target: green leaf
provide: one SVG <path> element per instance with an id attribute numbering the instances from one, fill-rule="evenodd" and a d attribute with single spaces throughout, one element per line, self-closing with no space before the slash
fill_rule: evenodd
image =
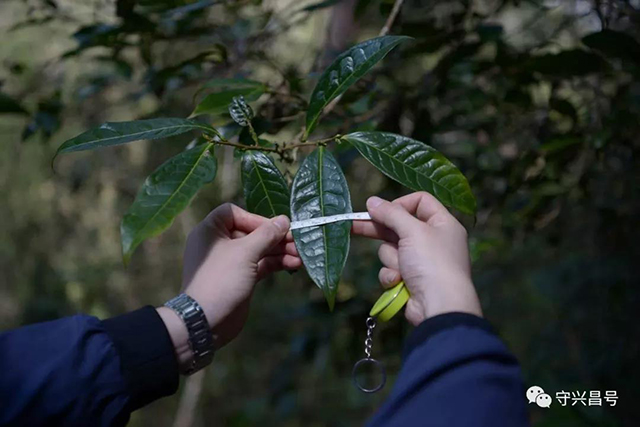
<path id="1" fill-rule="evenodd" d="M 228 108 L 230 116 L 235 122 L 241 126 L 245 127 L 249 126 L 254 116 L 253 110 L 251 108 L 246 102 L 243 96 L 238 96 L 233 98 Z"/>
<path id="2" fill-rule="evenodd" d="M 244 96 L 246 100 L 250 102 L 257 100 L 260 96 L 266 92 L 267 88 L 263 83 L 245 79 L 213 79 L 199 89 L 196 95 L 204 90 L 214 88 L 219 90 L 206 96 L 195 108 L 191 116 L 196 116 L 202 114 L 218 114 L 225 113 L 229 105 L 235 96 Z"/>
<path id="3" fill-rule="evenodd" d="M 205 184 L 210 182 L 215 178 L 217 167 L 216 159 L 210 151 L 212 144 L 206 143 L 185 151 L 173 157 L 164 163 L 147 178 L 139 191 L 133 204 L 124 216 L 121 226 L 121 236 L 123 251 L 123 260 L 127 265 L 136 247 L 145 239 L 158 235 L 170 226 L 176 216 L 186 208 L 199 189 Z"/>
<path id="4" fill-rule="evenodd" d="M 159 118 L 153 119 L 125 122 L 106 122 L 99 127 L 85 132 L 65 142 L 57 149 L 56 156 L 61 153 L 87 150 L 126 143 L 139 140 L 156 139 L 169 137 L 185 133 L 194 130 L 203 130 L 207 132 L 217 134 L 217 131 L 209 126 L 189 120 L 176 118 Z"/>
<path id="5" fill-rule="evenodd" d="M 17 101 L 10 97 L 0 92 L 0 113 L 11 113 L 28 115 L 29 114 Z"/>
<path id="6" fill-rule="evenodd" d="M 476 202 L 466 178 L 451 162 L 435 149 L 421 142 L 402 136 L 390 133 L 378 132 L 355 132 L 341 138 L 349 142 L 370 162 L 383 173 L 407 187 L 417 191 L 426 191 L 432 194 L 443 204 L 457 209 L 464 213 L 474 214 L 476 210 Z"/>
<path id="7" fill-rule="evenodd" d="M 349 87 L 363 76 L 385 57 L 387 53 L 400 43 L 411 38 L 404 36 L 384 36 L 365 41 L 356 45 L 339 55 L 336 59 L 322 74 L 311 96 L 306 118 L 306 129 L 304 139 L 308 137 L 315 127 L 322 111 L 332 100 L 346 91 Z"/>
<path id="8" fill-rule="evenodd" d="M 304 160 L 294 179 L 291 198 L 291 221 L 297 221 L 326 216 L 352 212 L 349 190 L 341 169 L 335 158 L 323 147 L 319 147 Z M 333 310 L 339 280 L 349 251 L 351 222 L 346 221 L 326 225 L 293 230 L 294 240 L 301 258 L 311 278 L 323 292 L 331 310 Z"/>
<path id="9" fill-rule="evenodd" d="M 244 153 L 241 164 L 243 191 L 248 211 L 266 217 L 271 218 L 280 215 L 290 216 L 289 202 L 290 198 L 290 193 L 286 180 L 277 167 L 271 157 L 262 152 L 250 150 Z"/>

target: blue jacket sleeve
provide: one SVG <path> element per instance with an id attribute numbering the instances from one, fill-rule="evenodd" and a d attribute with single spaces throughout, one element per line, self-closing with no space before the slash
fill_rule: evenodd
<path id="1" fill-rule="evenodd" d="M 162 396 L 174 393 L 178 384 L 178 369 L 170 339 L 164 325 L 153 307 L 146 307 L 131 313 L 104 321 L 86 315 L 78 315 L 58 320 L 24 327 L 0 334 L 0 426 L 45 426 L 53 425 L 76 426 L 121 426 L 127 423 L 131 411 Z"/>
<path id="2" fill-rule="evenodd" d="M 449 313 L 426 320 L 413 331 L 409 338 L 402 368 L 390 397 L 369 422 L 367 427 L 400 426 L 463 427 L 528 426 L 525 392 L 517 360 L 512 355 L 484 319 L 466 313 Z"/>

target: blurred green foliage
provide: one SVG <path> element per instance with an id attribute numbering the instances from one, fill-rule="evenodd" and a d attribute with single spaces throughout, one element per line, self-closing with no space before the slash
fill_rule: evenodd
<path id="1" fill-rule="evenodd" d="M 434 146 L 455 163 L 468 177 L 479 204 L 476 224 L 469 225 L 475 279 L 485 313 L 520 360 L 527 385 L 541 385 L 546 391 L 617 390 L 620 399 L 615 407 L 561 407 L 555 400 L 550 410 L 530 409 L 534 426 L 636 425 L 639 415 L 638 325 L 638 259 L 640 184 L 640 4 L 636 1 L 407 0 L 390 32 L 415 37 L 414 43 L 390 53 L 382 66 L 356 84 L 318 127 L 317 134 L 373 129 L 399 133 Z M 118 224 L 144 178 L 164 160 L 190 144 L 188 137 L 67 156 L 56 161 L 55 173 L 48 166 L 59 142 L 105 121 L 188 115 L 206 94 L 193 94 L 211 78 L 247 78 L 265 83 L 269 92 L 254 103 L 263 123 L 253 126 L 265 141 L 291 140 L 302 130 L 304 106 L 320 72 L 346 46 L 379 33 L 393 1 L 317 1 L 45 0 L 6 0 L 0 4 L 0 131 L 3 154 L 0 158 L 0 327 L 4 329 L 82 311 L 104 317 L 149 304 L 160 304 L 180 290 L 181 253 L 187 232 L 213 207 L 226 200 L 242 203 L 238 161 L 231 150 L 219 152 L 218 182 L 203 192 L 167 233 L 142 245 L 126 270 L 121 263 Z M 360 395 L 350 384 L 351 365 L 362 355 L 366 313 L 378 295 L 376 243 L 355 239 L 344 273 L 334 314 L 329 314 L 320 292 L 303 273 L 279 275 L 258 286 L 248 326 L 239 339 L 220 352 L 203 380 L 199 402 L 190 410 L 198 379 L 187 381 L 179 394 L 135 413 L 130 425 L 185 425 L 189 416 L 195 425 L 349 426 L 362 424 L 385 397 Z M 354 210 L 362 210 L 367 196 L 396 197 L 406 191 L 380 174 L 346 145 L 335 152 L 351 185 Z M 396 319 L 375 332 L 374 352 L 394 374 L 399 370 L 406 322 Z M 226 115 L 217 115 L 213 122 L 231 136 L 240 132 Z"/>

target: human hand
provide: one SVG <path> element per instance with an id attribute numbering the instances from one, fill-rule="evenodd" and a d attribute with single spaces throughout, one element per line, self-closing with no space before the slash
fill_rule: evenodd
<path id="1" fill-rule="evenodd" d="M 482 316 L 480 304 L 472 282 L 466 230 L 435 197 L 425 192 L 416 192 L 389 202 L 373 196 L 367 202 L 367 208 L 374 222 L 354 221 L 352 229 L 353 234 L 385 240 L 380 247 L 378 253 L 383 266 L 378 275 L 383 288 L 393 287 L 403 279 L 411 295 L 405 310 L 405 317 L 415 326 L 433 316 L 449 312 L 465 312 Z"/>
<path id="2" fill-rule="evenodd" d="M 241 330 L 247 318 L 250 298 L 255 284 L 267 275 L 278 270 L 300 268 L 301 262 L 289 231 L 289 219 L 285 216 L 268 219 L 248 212 L 232 204 L 224 204 L 214 210 L 189 234 L 184 255 L 183 278 L 183 291 L 200 304 L 212 329 L 217 347 L 221 347 L 236 337 Z M 188 366 L 191 357 L 185 326 L 175 313 L 167 308 L 158 308 L 159 313 L 170 331 L 181 366 Z"/>

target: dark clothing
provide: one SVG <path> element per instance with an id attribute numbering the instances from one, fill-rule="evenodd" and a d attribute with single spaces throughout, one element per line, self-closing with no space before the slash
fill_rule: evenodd
<path id="1" fill-rule="evenodd" d="M 94 317 L 79 315 L 25 327 L 0 334 L 0 426 L 124 426 L 131 412 L 159 398 L 176 393 L 179 384 L 178 366 L 171 340 L 163 322 L 153 307 L 149 306 L 127 314 L 103 321 Z"/>
<path id="2" fill-rule="evenodd" d="M 493 427 L 513 427 L 528 426 L 527 403 L 518 362 L 494 332 L 486 320 L 466 313 L 450 313 L 430 318 L 418 326 L 408 338 L 402 368 L 391 394 L 366 427 L 399 426 L 462 427 L 488 426 Z"/>
<path id="3" fill-rule="evenodd" d="M 145 308 L 104 321 L 81 315 L 25 327 L 0 334 L 0 426 L 124 426 L 131 412 L 159 398 L 175 393 L 178 386 L 178 367 L 170 338 L 164 324 L 153 307 Z M 517 362 L 483 319 L 466 314 L 450 313 L 427 320 L 414 331 L 409 338 L 403 367 L 389 399 L 369 423 L 369 427 L 386 426 L 527 426 L 525 392 L 522 383 Z"/>

